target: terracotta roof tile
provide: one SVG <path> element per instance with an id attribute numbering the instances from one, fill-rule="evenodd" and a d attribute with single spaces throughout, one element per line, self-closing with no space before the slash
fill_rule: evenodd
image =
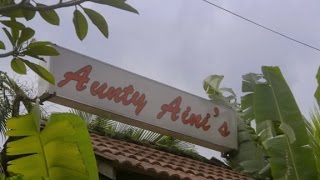
<path id="1" fill-rule="evenodd" d="M 152 148 L 123 141 L 110 138 L 93 133 L 90 133 L 95 153 L 107 159 L 112 160 L 121 167 L 122 166 L 126 166 L 138 169 L 148 174 L 158 175 L 162 177 L 166 177 L 174 179 L 185 180 L 204 180 L 208 179 L 215 180 L 223 180 L 227 179 L 234 180 L 249 180 L 250 178 L 226 168 L 220 167 L 195 160 L 161 151 Z"/>

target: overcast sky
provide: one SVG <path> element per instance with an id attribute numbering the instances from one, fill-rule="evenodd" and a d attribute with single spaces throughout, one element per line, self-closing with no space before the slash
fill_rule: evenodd
<path id="1" fill-rule="evenodd" d="M 113 8 L 88 3 L 84 5 L 93 8 L 102 13 L 106 18 L 109 24 L 110 38 L 106 40 L 95 27 L 90 24 L 88 37 L 82 42 L 77 39 L 72 22 L 73 8 L 59 10 L 61 25 L 57 27 L 47 24 L 38 16 L 28 25 L 37 30 L 36 36 L 37 40 L 49 40 L 59 45 L 144 76 L 206 98 L 206 96 L 202 88 L 202 80 L 210 74 L 220 74 L 225 76 L 222 86 L 233 88 L 240 98 L 241 94 L 241 76 L 246 73 L 253 72 L 260 73 L 262 65 L 280 66 L 281 69 L 291 88 L 302 111 L 306 116 L 313 107 L 315 103 L 313 95 L 317 85 L 315 79 L 316 71 L 320 64 L 320 52 L 314 50 L 288 40 L 280 36 L 267 31 L 207 4 L 200 0 L 128 0 L 127 2 L 137 9 L 141 15 L 135 14 Z M 228 9 L 280 32 L 316 47 L 320 48 L 320 1 L 316 0 L 251 0 L 233 1 L 211 0 Z M 0 69 L 8 71 L 10 61 L 0 60 Z M 211 151 L 201 151 L 202 155 L 212 156 Z M 31 79 L 25 77 L 21 79 Z"/>

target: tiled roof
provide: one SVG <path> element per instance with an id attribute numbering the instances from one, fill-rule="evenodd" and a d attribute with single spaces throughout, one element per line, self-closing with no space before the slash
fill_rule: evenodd
<path id="1" fill-rule="evenodd" d="M 199 180 L 226 180 L 224 179 L 233 180 L 248 180 L 249 178 L 241 174 L 225 168 L 216 166 L 195 160 L 188 158 L 161 151 L 148 147 L 124 141 L 118 140 L 92 133 L 91 132 L 91 137 L 95 153 L 104 158 L 110 160 L 119 167 L 123 166 L 138 170 L 147 174 L 155 176 L 164 177 L 168 179 Z"/>

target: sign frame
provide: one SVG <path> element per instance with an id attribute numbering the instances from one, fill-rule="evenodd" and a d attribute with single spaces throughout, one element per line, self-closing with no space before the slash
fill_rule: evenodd
<path id="1" fill-rule="evenodd" d="M 42 100 L 43 99 L 59 104 L 104 117 L 111 117 L 113 120 L 166 135 L 205 147 L 223 152 L 238 148 L 237 139 L 237 123 L 236 112 L 230 107 L 220 103 L 216 103 L 181 90 L 158 82 L 154 80 L 136 74 L 78 53 L 56 45 L 56 49 L 60 52 L 60 56 L 50 58 L 45 65 L 50 72 L 54 74 L 56 81 L 56 85 L 54 86 L 41 79 L 39 81 L 39 89 L 38 94 Z M 177 94 L 176 99 L 172 98 L 164 105 L 162 101 L 162 106 L 158 106 L 159 112 L 154 121 L 166 121 L 178 126 L 179 122 L 182 128 L 178 128 L 179 131 L 184 127 L 189 128 L 191 132 L 185 130 L 181 130 L 186 133 L 177 132 L 173 127 L 160 127 L 159 125 L 142 121 L 139 117 L 141 112 L 146 111 L 143 108 L 148 106 L 148 103 L 139 111 L 137 116 L 137 106 L 133 107 L 133 103 L 127 107 L 135 111 L 136 117 L 123 113 L 115 112 L 116 110 L 98 108 L 96 105 L 86 102 L 82 102 L 82 100 L 69 98 L 62 94 L 64 88 L 71 84 L 75 87 L 80 81 L 76 83 L 72 79 L 68 81 L 66 74 L 80 72 L 76 75 L 83 77 L 86 70 L 80 71 L 80 69 L 88 66 L 80 66 L 70 71 L 64 73 L 63 77 L 59 71 L 69 65 L 63 66 L 59 68 L 56 62 L 60 60 L 65 60 L 60 64 L 67 63 L 73 58 L 74 63 L 82 60 L 90 62 L 91 66 L 99 67 L 100 66 L 105 66 L 109 69 L 122 73 L 124 77 L 117 77 L 118 79 L 129 78 L 138 84 L 140 81 L 145 82 L 146 86 L 142 83 L 137 86 L 132 85 L 136 91 L 140 91 L 140 97 L 145 94 L 145 99 L 151 96 L 152 92 L 147 92 L 150 89 L 156 89 L 151 86 L 160 86 L 164 90 L 168 90 L 167 94 L 174 92 L 173 94 Z M 180 101 L 184 99 L 190 99 L 205 104 L 211 104 L 218 107 L 218 110 L 213 107 L 213 111 L 205 123 L 204 113 L 202 113 L 202 121 L 198 121 L 198 125 L 196 129 L 197 122 L 186 124 L 180 123 L 183 116 L 182 111 L 187 112 L 186 107 L 186 103 Z M 221 135 L 226 135 L 228 141 L 232 141 L 226 145 L 225 142 L 211 142 L 207 140 L 199 138 L 190 133 L 199 131 L 202 134 L 206 127 L 212 128 L 212 118 L 216 121 L 221 121 L 219 131 L 223 129 Z M 191 117 L 192 109 L 197 108 L 201 110 L 201 107 L 190 106 L 189 117 Z M 178 104 L 180 109 L 179 114 L 175 114 L 172 109 L 177 108 Z M 221 120 L 221 116 L 227 116 L 228 118 L 227 127 L 225 120 Z M 82 84 L 82 87 L 87 86 L 85 90 L 79 93 L 89 90 L 88 81 L 87 84 Z M 95 100 L 102 100 L 97 95 L 91 97 Z M 65 92 L 72 97 L 77 97 L 73 93 Z M 90 76 L 89 83 L 95 79 Z M 163 108 L 164 107 L 171 107 L 171 110 Z M 154 95 L 151 99 L 158 99 Z M 201 115 L 201 113 L 194 113 L 194 115 Z M 143 87 L 146 92 L 142 94 Z M 92 94 L 92 82 L 91 86 L 91 96 Z M 221 115 L 219 118 L 219 108 Z M 231 133 L 232 138 L 228 137 Z M 146 117 L 141 115 L 142 119 Z M 156 94 L 162 93 L 163 91 L 161 91 Z M 175 116 L 178 118 L 175 121 Z M 91 69 L 90 72 L 95 71 Z M 195 104 L 199 103 L 189 102 Z M 218 115 L 216 119 L 213 118 Z M 98 74 L 97 77 L 101 78 Z M 101 81 L 100 88 L 102 83 Z M 143 101 L 147 102 L 148 100 Z"/>

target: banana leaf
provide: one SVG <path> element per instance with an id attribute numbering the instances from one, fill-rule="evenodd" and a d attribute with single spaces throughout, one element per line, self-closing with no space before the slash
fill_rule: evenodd
<path id="1" fill-rule="evenodd" d="M 276 101 L 274 96 L 273 95 L 272 89 L 269 85 L 269 84 L 264 83 L 260 83 L 260 84 L 255 85 L 254 92 L 254 110 L 256 126 L 256 130 L 262 142 L 270 138 L 271 138 L 284 133 L 279 129 L 280 123 L 281 125 L 280 119 L 280 114 L 276 113 L 273 112 L 277 112 L 276 105 Z"/>
<path id="2" fill-rule="evenodd" d="M 256 107 L 259 105 L 261 109 L 265 108 L 264 114 L 260 114 L 261 119 L 270 120 L 278 119 L 277 121 L 281 123 L 279 127 L 283 132 L 284 134 L 273 137 L 268 139 L 263 143 L 270 157 L 270 163 L 273 179 L 288 179 L 292 180 L 299 179 L 317 179 L 317 173 L 315 159 L 309 144 L 309 139 L 305 123 L 302 115 L 288 86 L 279 68 L 277 67 L 262 67 L 263 74 L 268 84 L 265 86 L 269 87 L 268 92 L 265 93 L 266 98 L 262 98 L 259 100 L 265 102 L 257 102 Z M 270 102 L 263 104 L 269 99 Z M 274 106 L 274 108 L 270 108 L 270 106 Z"/>
<path id="3" fill-rule="evenodd" d="M 241 97 L 241 109 L 243 113 L 242 117 L 248 125 L 251 121 L 255 119 L 254 108 L 254 104 L 253 106 L 254 100 L 254 94 L 255 88 L 258 83 L 260 83 L 259 81 L 262 77 L 262 75 L 261 74 L 249 73 L 247 74 L 242 76 L 243 81 L 242 82 L 242 92 L 246 93 L 248 93 Z"/>
<path id="4" fill-rule="evenodd" d="M 224 154 L 224 156 L 227 160 L 227 164 L 231 165 L 231 168 L 237 171 L 245 173 L 256 179 L 265 179 L 270 177 L 270 170 L 267 159 L 267 155 L 257 135 L 255 130 L 250 126 L 250 122 L 254 119 L 253 102 L 253 95 L 255 84 L 257 84 L 259 79 L 261 79 L 262 75 L 250 73 L 243 76 L 243 92 L 247 92 L 249 94 L 242 98 L 241 109 L 243 115 L 240 119 L 240 112 L 237 120 L 238 142 L 238 150 L 234 150 L 230 152 Z M 220 88 L 220 84 L 222 80 L 223 76 L 213 75 L 208 77 L 204 81 L 204 88 L 210 99 L 214 101 L 220 99 L 228 105 L 233 107 L 236 111 L 240 111 L 239 106 L 235 106 L 231 104 L 229 100 L 224 97 L 222 92 L 227 89 L 230 93 L 230 88 Z M 235 99 L 235 95 L 232 90 L 231 93 Z"/>
<path id="5" fill-rule="evenodd" d="M 229 164 L 233 169 L 247 174 L 256 179 L 265 179 L 270 177 L 270 168 L 268 168 L 267 154 L 262 145 L 259 141 L 259 139 L 254 129 L 250 126 L 245 123 L 242 119 L 238 119 L 238 150 L 231 152 L 227 158 Z"/>
<path id="6" fill-rule="evenodd" d="M 8 162 L 8 172 L 10 173 L 23 175 L 25 179 L 48 179 L 52 180 L 75 179 L 83 180 L 92 179 L 98 179 L 98 173 L 94 153 L 85 122 L 79 117 L 73 114 L 65 113 L 51 115 L 45 128 L 40 132 L 40 117 L 38 107 L 37 105 L 31 113 L 20 117 L 10 118 L 7 122 L 7 126 L 8 128 L 7 135 L 12 137 L 14 136 L 23 137 L 23 138 L 7 143 L 7 155 L 11 156 L 16 155 L 20 157 Z"/>
<path id="7" fill-rule="evenodd" d="M 320 112 L 319 108 L 315 107 L 313 111 L 310 113 L 311 119 L 313 121 L 309 122 L 306 118 L 305 120 L 307 127 L 308 133 L 310 140 L 310 145 L 312 149 L 316 160 L 318 173 L 318 179 L 320 179 Z"/>

